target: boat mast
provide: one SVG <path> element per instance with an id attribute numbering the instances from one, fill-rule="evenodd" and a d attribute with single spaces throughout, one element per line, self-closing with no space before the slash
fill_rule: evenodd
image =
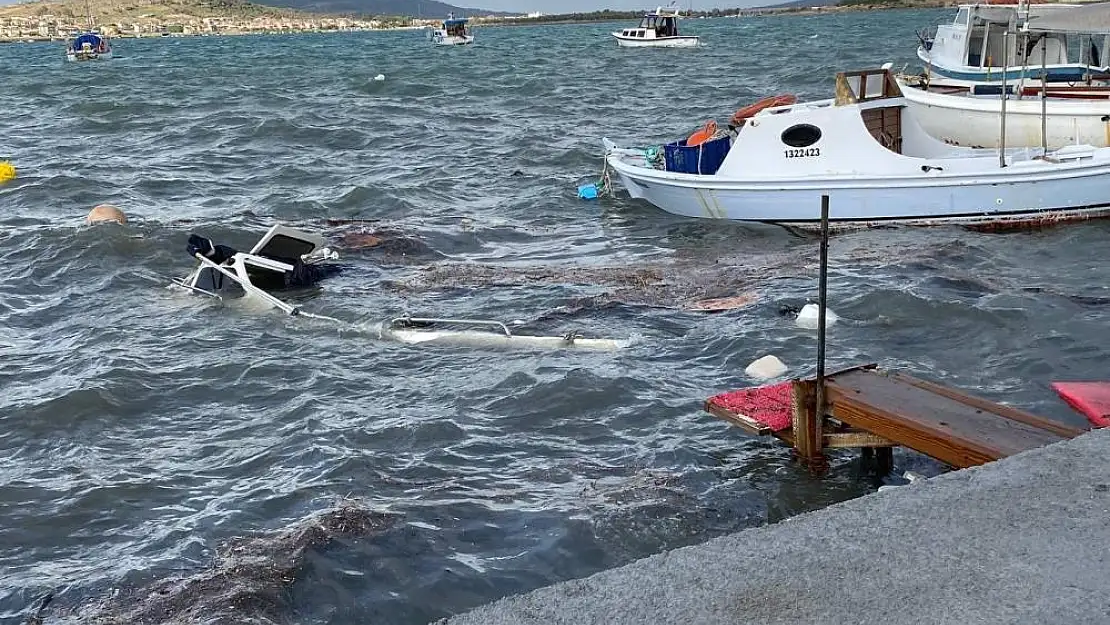
<path id="1" fill-rule="evenodd" d="M 94 29 L 94 25 L 93 18 L 91 11 L 91 6 L 90 8 L 89 0 L 86 0 L 86 7 L 88 26 L 90 31 Z"/>

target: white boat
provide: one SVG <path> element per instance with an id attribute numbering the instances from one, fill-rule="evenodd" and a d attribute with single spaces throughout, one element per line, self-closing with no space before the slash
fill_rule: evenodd
<path id="1" fill-rule="evenodd" d="M 454 18 L 452 13 L 442 24 L 441 28 L 432 30 L 431 39 L 434 44 L 438 46 L 449 46 L 473 44 L 474 37 L 467 27 L 468 22 L 468 18 Z"/>
<path id="2" fill-rule="evenodd" d="M 925 65 L 925 75 L 931 81 L 942 81 L 951 85 L 964 85 L 1013 83 L 1038 84 L 1043 73 L 1050 83 L 1089 84 L 1110 79 L 1110 68 L 1107 63 L 1110 52 L 1110 36 L 1092 36 L 1040 28 L 1038 24 L 1079 8 L 1105 13 L 1109 10 L 1105 3 L 1083 7 L 1065 4 L 1008 5 L 986 4 L 960 5 L 953 23 L 938 26 L 933 37 L 922 36 L 917 55 Z"/>
<path id="3" fill-rule="evenodd" d="M 962 81 L 931 77 L 928 73 L 920 77 L 899 77 L 899 84 L 919 123 L 931 135 L 953 145 L 977 147 L 1026 146 L 1054 149 L 1069 145 L 1088 144 L 1098 147 L 1110 146 L 1110 86 L 1091 84 L 1086 80 L 1073 84 L 1033 79 L 1012 81 L 1005 87 L 999 82 L 963 86 Z M 1095 4 L 1055 10 L 1026 19 L 1021 32 L 1010 35 L 1015 40 L 1029 35 L 1027 60 L 1040 58 L 1053 40 L 1039 35 L 1067 35 L 1090 38 L 1087 60 L 1098 58 L 1099 51 L 1092 41 L 1110 36 L 1110 4 Z M 1023 74 L 1051 71 L 1038 60 L 1035 67 L 1018 67 Z M 1000 127 L 1004 108 L 1006 116 L 1004 143 Z M 1002 100 L 1002 91 L 1006 91 L 1006 102 Z"/>
<path id="4" fill-rule="evenodd" d="M 699 45 L 699 36 L 684 36 L 679 34 L 677 24 L 680 14 L 676 9 L 668 13 L 660 7 L 653 12 L 645 14 L 637 27 L 611 33 L 621 47 L 694 47 Z"/>
<path id="5" fill-rule="evenodd" d="M 1007 98 L 1005 145 L 1035 147 L 1044 145 L 1051 149 L 1072 145 L 1087 144 L 1097 147 L 1108 147 L 1110 141 L 1110 88 L 1045 86 L 1046 100 L 1042 103 L 1041 88 L 1032 86 L 1018 89 Z M 1000 148 L 1002 104 L 999 88 L 992 93 L 974 89 L 938 87 L 903 77 L 898 77 L 903 94 L 922 128 L 931 135 L 951 145 L 988 148 Z"/>
<path id="6" fill-rule="evenodd" d="M 741 122 L 734 139 L 728 134 L 693 147 L 673 143 L 663 147 L 665 166 L 642 149 L 619 148 L 606 139 L 606 166 L 618 175 L 631 197 L 644 199 L 667 212 L 685 216 L 811 226 L 820 219 L 821 196 L 830 196 L 831 220 L 842 224 L 871 225 L 882 223 L 930 224 L 945 223 L 994 224 L 1083 219 L 1110 215 L 1110 148 L 1071 146 L 1044 154 L 1040 149 L 984 150 L 946 145 L 924 131 L 888 69 L 838 73 L 835 99 L 766 108 Z"/>
<path id="7" fill-rule="evenodd" d="M 98 60 L 109 60 L 112 56 L 112 51 L 107 37 L 94 31 L 94 21 L 87 0 L 86 1 L 87 18 L 89 30 L 75 36 L 67 41 L 66 56 L 68 62 Z"/>

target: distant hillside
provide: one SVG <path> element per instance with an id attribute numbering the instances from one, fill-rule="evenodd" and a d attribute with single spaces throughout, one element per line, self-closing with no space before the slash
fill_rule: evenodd
<path id="1" fill-rule="evenodd" d="M 305 16 L 304 12 L 282 9 L 249 2 L 245 0 L 95 0 L 87 3 L 96 21 L 102 23 L 143 18 L 166 19 L 220 17 L 243 18 Z M 0 7 L 0 17 L 53 15 L 62 17 L 83 19 L 86 14 L 86 0 L 39 0 Z"/>
<path id="2" fill-rule="evenodd" d="M 434 0 L 261 0 L 264 4 L 291 8 L 320 13 L 329 13 L 402 16 L 430 18 L 443 18 L 452 12 L 456 17 L 486 15 L 511 15 L 513 14 L 474 8 L 459 7 Z"/>

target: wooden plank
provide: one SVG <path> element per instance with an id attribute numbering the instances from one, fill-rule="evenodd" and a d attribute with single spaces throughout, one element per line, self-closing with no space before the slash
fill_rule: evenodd
<path id="1" fill-rule="evenodd" d="M 827 385 L 832 416 L 855 427 L 861 428 L 957 467 L 973 466 L 1064 439 L 1068 436 L 1001 415 L 994 411 L 967 404 L 945 393 L 936 393 L 931 389 L 880 373 L 857 371 L 833 377 Z"/>
<path id="2" fill-rule="evenodd" d="M 771 428 L 761 423 L 742 414 L 734 412 L 712 402 L 707 401 L 704 407 L 705 411 L 742 429 L 754 435 L 765 436 L 773 433 Z"/>
<path id="3" fill-rule="evenodd" d="M 890 447 L 898 444 L 870 432 L 862 431 L 847 431 L 843 432 L 828 432 L 823 435 L 823 444 L 825 448 L 859 448 Z"/>
<path id="4" fill-rule="evenodd" d="M 1067 438 L 1072 438 L 1084 433 L 1086 430 L 1067 425 L 1028 413 L 1014 407 L 996 403 L 985 399 L 970 395 L 958 390 L 896 372 L 892 372 L 885 374 L 899 381 L 916 386 L 936 394 L 945 396 L 983 411 L 991 412 L 1010 419 L 1053 432 Z"/>

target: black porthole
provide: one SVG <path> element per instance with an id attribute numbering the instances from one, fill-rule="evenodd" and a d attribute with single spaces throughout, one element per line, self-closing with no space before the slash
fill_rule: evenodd
<path id="1" fill-rule="evenodd" d="M 808 147 L 820 140 L 822 133 L 818 127 L 808 124 L 799 124 L 790 127 L 783 131 L 781 138 L 782 142 L 790 147 L 801 148 Z"/>

